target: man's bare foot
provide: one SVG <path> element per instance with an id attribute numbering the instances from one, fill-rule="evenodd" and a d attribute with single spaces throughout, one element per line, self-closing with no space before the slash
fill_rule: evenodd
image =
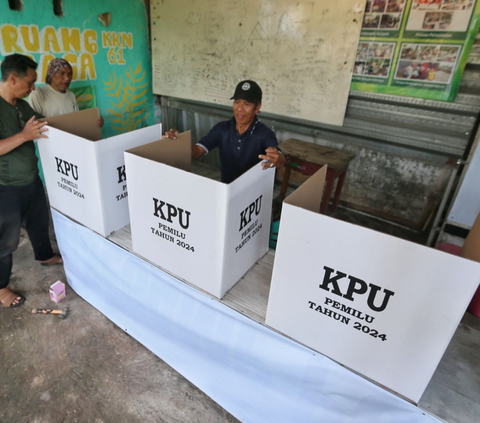
<path id="1" fill-rule="evenodd" d="M 17 307 L 24 303 L 25 301 L 25 297 L 21 295 L 17 294 L 13 292 L 7 287 L 7 288 L 0 289 L 0 305 L 1 303 L 4 307 L 11 308 Z"/>

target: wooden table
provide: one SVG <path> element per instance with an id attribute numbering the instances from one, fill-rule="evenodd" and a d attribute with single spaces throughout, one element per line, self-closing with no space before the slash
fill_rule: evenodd
<path id="1" fill-rule="evenodd" d="M 349 163 L 354 159 L 355 154 L 348 152 L 325 147 L 301 140 L 293 139 L 289 139 L 279 144 L 279 147 L 287 159 L 285 166 L 285 170 L 281 190 L 279 198 L 282 202 L 285 196 L 292 169 L 305 175 L 311 176 L 325 165 L 328 165 L 326 180 L 326 185 L 321 204 L 320 213 L 325 214 L 332 194 L 335 182 L 338 178 L 331 211 L 333 215 L 336 213 Z"/>

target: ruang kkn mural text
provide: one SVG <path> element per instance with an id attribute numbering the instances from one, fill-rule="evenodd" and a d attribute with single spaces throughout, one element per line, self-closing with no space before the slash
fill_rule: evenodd
<path id="1" fill-rule="evenodd" d="M 153 122 L 146 122 L 151 114 L 149 109 L 153 106 L 153 98 L 150 94 L 149 79 L 141 58 L 131 68 L 134 43 L 134 36 L 133 32 L 98 31 L 91 29 L 81 29 L 77 27 L 58 27 L 48 26 L 3 24 L 0 28 L 0 52 L 2 56 L 18 53 L 27 55 L 38 63 L 38 83 L 44 82 L 49 61 L 57 57 L 64 57 L 73 67 L 73 81 L 91 81 L 97 87 L 97 97 L 115 97 L 107 101 L 99 101 L 99 106 L 111 107 L 106 110 L 110 129 L 113 133 L 124 132 L 142 127 Z M 112 93 L 112 80 L 117 81 L 115 93 Z M 93 81 L 101 79 L 102 85 Z M 149 108 L 149 96 L 152 104 Z M 120 75 L 117 79 L 117 71 Z"/>

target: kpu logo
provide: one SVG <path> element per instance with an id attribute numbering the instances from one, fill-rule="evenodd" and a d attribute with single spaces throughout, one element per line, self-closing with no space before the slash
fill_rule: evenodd
<path id="1" fill-rule="evenodd" d="M 323 281 L 318 287 L 333 294 L 344 298 L 353 302 L 356 297 L 364 295 L 368 293 L 367 304 L 370 309 L 377 312 L 381 312 L 385 310 L 388 304 L 390 297 L 394 296 L 394 292 L 387 289 L 383 289 L 383 299 L 380 305 L 376 305 L 376 297 L 382 288 L 371 283 L 369 284 L 362 280 L 353 276 L 348 276 L 348 283 L 345 290 L 342 291 L 340 284 L 346 281 L 347 274 L 336 270 L 336 275 L 332 277 L 332 274 L 335 270 L 324 265 L 325 274 L 324 275 Z"/>
<path id="2" fill-rule="evenodd" d="M 259 197 L 247 207 L 246 206 L 245 210 L 240 213 L 240 226 L 239 231 L 240 231 L 247 225 L 251 222 L 252 218 L 253 215 L 258 216 L 261 210 L 261 202 L 263 195 Z"/>
<path id="3" fill-rule="evenodd" d="M 66 176 L 70 178 L 70 174 L 75 180 L 78 180 L 78 166 L 60 159 L 57 157 L 55 157 L 57 166 L 57 172 L 61 173 Z"/>
<path id="4" fill-rule="evenodd" d="M 183 229 L 188 229 L 189 225 L 189 218 L 191 213 L 166 202 L 153 198 L 154 208 L 154 216 L 158 217 L 170 223 L 173 223 L 173 218 L 178 218 L 178 222 Z M 165 205 L 166 209 L 163 209 Z"/>

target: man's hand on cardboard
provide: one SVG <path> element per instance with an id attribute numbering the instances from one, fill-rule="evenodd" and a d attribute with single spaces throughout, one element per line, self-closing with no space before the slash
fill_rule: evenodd
<path id="1" fill-rule="evenodd" d="M 207 152 L 204 148 L 199 145 L 193 145 L 191 148 L 191 157 L 194 161 L 195 160 L 201 157 L 207 153 Z M 177 139 L 177 136 L 179 133 L 178 129 L 172 128 L 170 130 L 165 133 L 162 137 L 162 139 L 171 139 L 173 140 Z"/>
<path id="2" fill-rule="evenodd" d="M 283 167 L 286 161 L 284 156 L 277 148 L 273 147 L 266 148 L 266 155 L 259 155 L 259 159 L 266 160 L 261 164 L 264 170 L 274 167 L 279 168 Z"/>
<path id="3" fill-rule="evenodd" d="M 25 141 L 32 140 L 38 138 L 48 138 L 48 136 L 42 134 L 47 131 L 49 130 L 43 127 L 48 123 L 45 121 L 38 121 L 35 116 L 32 116 L 26 123 L 21 133 Z"/>
<path id="4" fill-rule="evenodd" d="M 172 139 L 176 139 L 176 138 L 179 133 L 178 129 L 172 128 L 170 130 L 165 133 L 162 137 L 162 139 L 166 139 L 167 138 Z"/>
<path id="5" fill-rule="evenodd" d="M 104 123 L 104 118 L 101 116 L 100 116 L 97 122 L 97 125 L 101 128 L 103 127 Z"/>

